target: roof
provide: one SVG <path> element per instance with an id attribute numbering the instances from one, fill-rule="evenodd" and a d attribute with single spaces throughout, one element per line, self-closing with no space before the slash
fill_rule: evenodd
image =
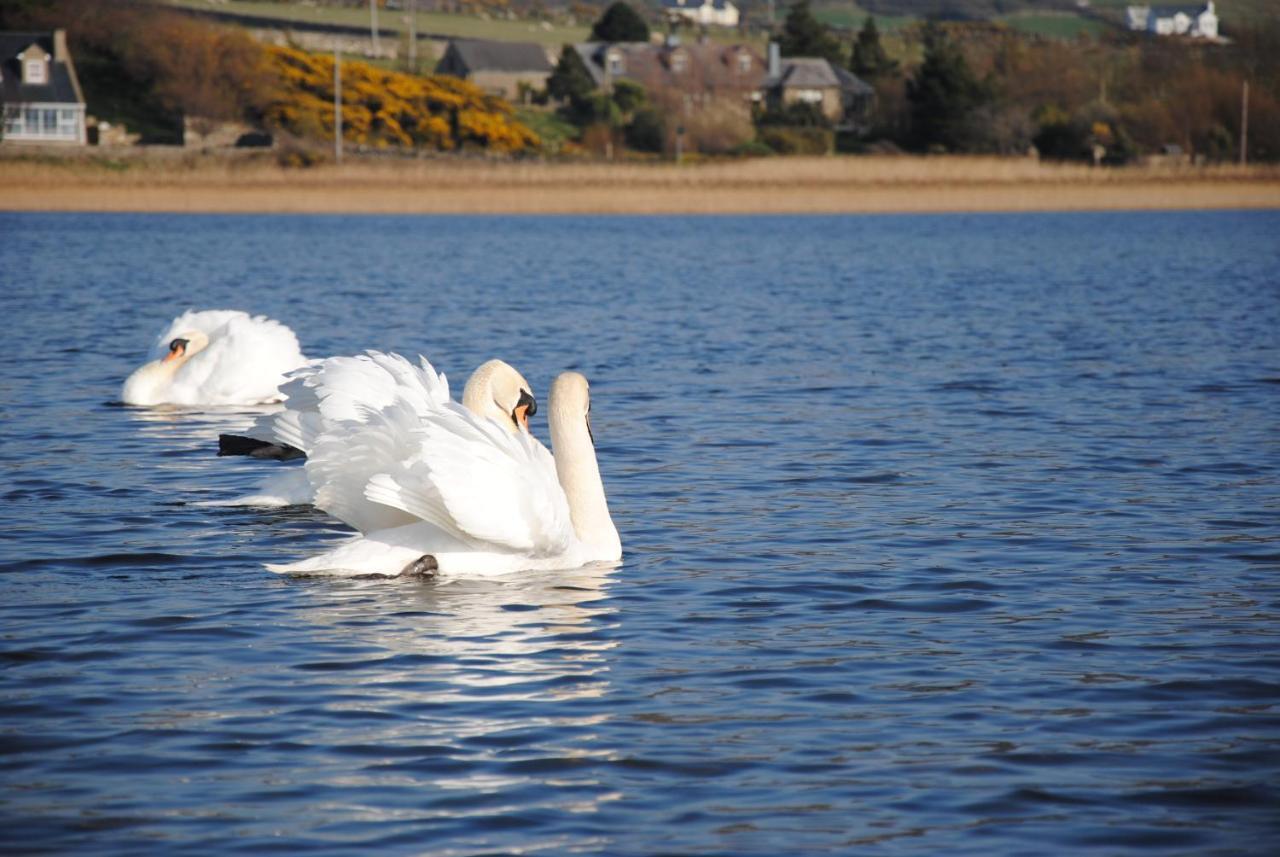
<path id="1" fill-rule="evenodd" d="M 583 60 L 596 85 L 603 86 L 606 78 L 605 63 L 607 53 L 615 51 L 623 56 L 623 69 L 619 76 L 639 83 L 647 88 L 670 87 L 683 90 L 748 92 L 757 89 L 764 77 L 765 63 L 759 52 L 747 45 L 725 45 L 709 41 L 704 43 L 657 45 L 645 42 L 623 42 L 617 43 L 595 42 L 578 43 L 573 46 Z M 687 69 L 677 72 L 672 57 L 682 53 L 687 59 Z M 747 71 L 741 70 L 737 58 L 744 54 L 752 59 Z"/>
<path id="2" fill-rule="evenodd" d="M 55 41 L 53 32 L 0 32 L 0 75 L 4 76 L 0 84 L 0 101 L 7 103 L 83 103 L 77 92 L 72 72 L 67 63 L 55 60 L 51 61 L 48 82 L 43 84 L 23 84 L 22 71 L 18 55 L 33 44 L 37 44 L 52 57 L 55 53 Z"/>
<path id="3" fill-rule="evenodd" d="M 543 48 L 536 43 L 524 42 L 509 42 L 486 40 L 455 40 L 450 43 L 450 49 L 454 50 L 470 72 L 484 71 L 523 72 L 532 71 L 548 73 L 553 69 Z"/>
<path id="4" fill-rule="evenodd" d="M 843 90 L 861 95 L 874 95 L 876 89 L 849 71 L 838 66 L 831 66 Z"/>
<path id="5" fill-rule="evenodd" d="M 781 87 L 786 88 L 820 88 L 839 87 L 841 82 L 829 62 L 821 58 L 794 57 L 782 59 L 778 76 L 766 80 L 765 84 L 767 88 Z"/>

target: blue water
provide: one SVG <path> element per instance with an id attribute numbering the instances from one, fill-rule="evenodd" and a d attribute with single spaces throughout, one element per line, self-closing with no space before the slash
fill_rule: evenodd
<path id="1" fill-rule="evenodd" d="M 1280 821 L 1280 212 L 863 217 L 604 218 L 0 215 L 0 461 L 0 850 L 88 854 L 1048 854 L 1274 854 Z M 114 405 L 121 383 L 169 319 L 185 308 L 244 308 L 288 322 L 313 357 L 375 347 L 428 355 L 455 383 L 492 355 L 518 365 L 542 397 L 555 373 L 574 367 L 590 377 L 601 466 L 627 557 L 621 568 L 449 583 L 279 578 L 261 566 L 314 554 L 344 536 L 344 527 L 313 509 L 257 510 L 193 505 L 248 492 L 270 465 L 214 457 L 216 433 L 247 426 L 250 412 L 143 411 Z"/>

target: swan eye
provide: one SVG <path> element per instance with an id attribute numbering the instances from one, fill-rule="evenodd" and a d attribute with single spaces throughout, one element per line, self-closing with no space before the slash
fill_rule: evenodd
<path id="1" fill-rule="evenodd" d="M 187 339 L 180 338 L 176 338 L 169 343 L 169 351 L 172 353 L 180 353 L 184 351 L 189 342 Z"/>

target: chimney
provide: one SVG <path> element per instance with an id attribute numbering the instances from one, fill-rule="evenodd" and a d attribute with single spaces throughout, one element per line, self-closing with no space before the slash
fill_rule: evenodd
<path id="1" fill-rule="evenodd" d="M 770 78 L 776 78 L 780 73 L 780 45 L 774 41 L 768 43 L 768 74 Z"/>
<path id="2" fill-rule="evenodd" d="M 66 33 L 65 29 L 55 29 L 53 35 L 53 42 L 54 46 L 53 57 L 56 62 L 65 63 L 69 55 L 66 39 Z"/>

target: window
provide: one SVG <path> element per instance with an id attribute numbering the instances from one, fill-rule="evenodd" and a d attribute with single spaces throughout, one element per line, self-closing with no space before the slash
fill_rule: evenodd
<path id="1" fill-rule="evenodd" d="M 751 71 L 751 56 L 746 53 L 740 53 L 738 56 L 738 68 L 739 72 L 744 73 Z"/>
<path id="2" fill-rule="evenodd" d="M 623 73 L 624 69 L 624 65 L 622 55 L 616 51 L 610 51 L 607 56 L 607 70 L 610 75 L 619 75 Z"/>
<path id="3" fill-rule="evenodd" d="M 57 133 L 57 109 L 41 109 L 41 122 L 40 131 L 44 134 L 49 135 L 53 135 Z"/>
<path id="4" fill-rule="evenodd" d="M 24 64 L 25 72 L 25 82 L 29 84 L 42 84 L 47 82 L 46 61 L 42 59 L 26 60 Z"/>
<path id="5" fill-rule="evenodd" d="M 684 53 L 673 53 L 670 57 L 670 66 L 673 72 L 679 73 L 685 70 L 687 62 L 687 58 Z"/>

